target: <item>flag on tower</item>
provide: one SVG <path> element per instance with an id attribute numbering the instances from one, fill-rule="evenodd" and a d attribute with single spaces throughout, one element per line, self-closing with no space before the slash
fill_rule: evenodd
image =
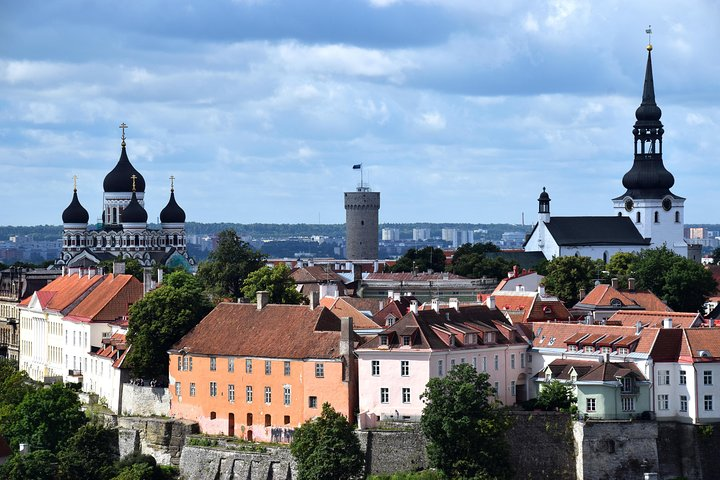
<path id="1" fill-rule="evenodd" d="M 361 169 L 362 165 L 363 164 L 356 164 L 351 168 L 356 169 Z"/>

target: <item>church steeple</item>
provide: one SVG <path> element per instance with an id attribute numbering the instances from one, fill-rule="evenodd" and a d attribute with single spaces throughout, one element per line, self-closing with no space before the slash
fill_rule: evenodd
<path id="1" fill-rule="evenodd" d="M 633 199 L 655 199 L 673 195 L 669 190 L 674 184 L 674 177 L 664 166 L 662 156 L 662 143 L 664 131 L 663 126 L 660 120 L 662 113 L 655 100 L 654 84 L 652 66 L 652 45 L 647 45 L 648 52 L 642 100 L 635 113 L 636 119 L 633 130 L 634 142 L 634 160 L 632 168 L 624 175 L 622 182 L 627 191 L 617 199 L 629 197 Z"/>

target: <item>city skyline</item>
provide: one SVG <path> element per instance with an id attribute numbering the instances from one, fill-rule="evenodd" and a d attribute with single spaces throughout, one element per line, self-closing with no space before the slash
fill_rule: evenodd
<path id="1" fill-rule="evenodd" d="M 705 0 L 690 3 L 557 1 L 492 5 L 474 1 L 376 0 L 330 3 L 311 1 L 239 0 L 213 3 L 160 1 L 133 5 L 14 2 L 1 7 L 0 88 L 0 160 L 7 184 L 0 192 L 0 223 L 18 225 L 60 224 L 62 211 L 72 198 L 73 174 L 78 176 L 78 194 L 93 223 L 102 211 L 102 179 L 116 165 L 120 152 L 120 123 L 126 123 L 128 158 L 146 179 L 146 210 L 154 222 L 169 198 L 170 176 L 174 176 L 176 196 L 189 221 L 253 223 L 344 223 L 343 192 L 353 190 L 361 178 L 353 166 L 362 163 L 364 178 L 381 196 L 380 223 L 521 223 L 536 222 L 538 193 L 547 186 L 553 215 L 613 215 L 611 198 L 625 192 L 620 179 L 632 164 L 632 128 L 642 92 L 648 24 L 652 25 L 655 90 L 665 129 L 664 162 L 675 178 L 674 193 L 687 198 L 685 223 L 720 223 L 713 192 L 713 142 L 720 124 L 719 68 L 714 47 L 720 34 L 709 27 L 720 18 L 720 6 Z"/>

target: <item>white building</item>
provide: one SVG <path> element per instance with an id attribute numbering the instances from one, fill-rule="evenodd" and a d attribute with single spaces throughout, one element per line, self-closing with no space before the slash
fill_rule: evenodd
<path id="1" fill-rule="evenodd" d="M 427 240 L 431 238 L 430 229 L 424 228 L 414 228 L 413 231 L 413 240 L 416 241 L 423 241 Z"/>
<path id="2" fill-rule="evenodd" d="M 400 230 L 396 228 L 383 228 L 381 231 L 381 237 L 383 241 L 400 241 Z"/>

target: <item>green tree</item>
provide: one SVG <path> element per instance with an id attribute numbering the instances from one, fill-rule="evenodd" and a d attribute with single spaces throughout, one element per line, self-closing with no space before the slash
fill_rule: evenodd
<path id="1" fill-rule="evenodd" d="M 413 248 L 409 249 L 405 254 L 398 259 L 392 268 L 392 272 L 424 272 L 431 269 L 435 272 L 443 272 L 445 268 L 445 254 L 442 249 L 428 246 L 418 250 Z"/>
<path id="2" fill-rule="evenodd" d="M 499 247 L 489 241 L 485 243 L 467 244 L 462 245 L 455 251 L 450 269 L 453 273 L 470 278 L 478 278 L 487 277 L 501 279 L 505 277 L 512 268 L 514 264 L 512 260 L 500 257 L 489 257 L 486 253 L 496 252 L 500 251 Z"/>
<path id="3" fill-rule="evenodd" d="M 293 440 L 291 444 L 291 452 L 298 464 L 298 480 L 346 480 L 361 477 L 364 461 L 358 438 L 353 431 L 353 427 L 342 414 L 335 411 L 329 403 L 323 403 L 321 417 L 305 422 L 302 426 L 295 430 Z"/>
<path id="4" fill-rule="evenodd" d="M 88 423 L 80 428 L 64 445 L 58 455 L 60 479 L 74 480 L 80 478 L 104 480 L 112 478 L 115 474 L 114 465 L 119 456 L 117 451 L 118 439 L 118 433 L 117 429 L 106 428 L 102 425 L 97 423 Z"/>
<path id="5" fill-rule="evenodd" d="M 128 341 L 133 345 L 128 354 L 128 360 L 135 375 L 144 378 L 167 378 L 169 358 L 166 351 L 212 310 L 212 304 L 204 293 L 200 282 L 193 276 L 183 271 L 176 271 L 165 277 L 162 285 L 131 306 L 129 316 Z"/>
<path id="6" fill-rule="evenodd" d="M 59 445 L 73 435 L 88 420 L 80 409 L 81 404 L 75 391 L 61 383 L 55 383 L 49 387 L 36 390 L 26 394 L 22 401 L 15 407 L 9 417 L 3 417 L 3 422 L 1 430 L 13 449 L 17 449 L 20 443 L 29 443 L 33 450 L 49 450 L 54 453 L 58 450 Z"/>
<path id="7" fill-rule="evenodd" d="M 0 478 L 8 480 L 56 480 L 57 476 L 57 461 L 55 455 L 48 450 L 36 450 L 26 454 L 15 454 L 4 464 L 0 466 Z"/>
<path id="8" fill-rule="evenodd" d="M 601 260 L 593 260 L 588 257 L 582 257 L 568 256 L 566 257 L 557 257 L 548 262 L 546 266 L 547 273 L 544 280 L 544 284 L 548 293 L 556 296 L 560 299 L 568 306 L 572 306 L 578 302 L 580 289 L 584 289 L 588 293 L 594 286 L 594 282 L 598 274 L 604 270 L 605 266 Z"/>
<path id="9" fill-rule="evenodd" d="M 276 304 L 301 304 L 304 300 L 304 296 L 296 288 L 296 284 L 294 280 L 291 276 L 291 270 L 284 263 L 280 263 L 272 267 L 268 266 L 264 266 L 248 275 L 243 284 L 242 292 L 245 298 L 252 301 L 256 301 L 256 293 L 259 291 L 267 291 L 269 294 L 269 302 Z"/>
<path id="10" fill-rule="evenodd" d="M 498 402 L 493 401 L 494 391 L 488 382 L 488 374 L 479 373 L 469 364 L 460 364 L 452 368 L 444 378 L 431 378 L 422 396 L 426 404 L 421 417 L 421 428 L 428 440 L 427 452 L 431 465 L 444 473 L 448 478 L 457 479 L 485 478 L 490 479 L 510 479 L 512 470 L 509 459 L 505 434 L 511 424 L 507 414 Z"/>
<path id="11" fill-rule="evenodd" d="M 573 392 L 573 386 L 554 380 L 543 385 L 538 396 L 537 405 L 546 410 L 561 410 L 565 411 L 570 409 L 572 405 L 576 403 L 577 399 Z"/>
<path id="12" fill-rule="evenodd" d="M 198 276 L 208 292 L 217 297 L 230 297 L 234 299 L 241 297 L 243 281 L 250 273 L 257 270 L 263 266 L 266 257 L 241 239 L 233 229 L 227 229 L 218 233 L 218 245 L 210 254 L 207 261 L 200 263 L 198 267 Z"/>
<path id="13" fill-rule="evenodd" d="M 16 361 L 0 358 L 0 408 L 4 405 L 14 406 L 20 403 L 27 394 L 37 389 L 37 384 L 30 379 L 26 372 L 18 370 Z"/>
<path id="14" fill-rule="evenodd" d="M 611 257 L 605 268 L 608 272 L 609 277 L 618 279 L 620 285 L 627 285 L 627 280 L 630 278 L 634 278 L 635 273 L 634 270 L 634 265 L 637 261 L 638 257 L 636 253 L 626 252 L 618 252 Z"/>

